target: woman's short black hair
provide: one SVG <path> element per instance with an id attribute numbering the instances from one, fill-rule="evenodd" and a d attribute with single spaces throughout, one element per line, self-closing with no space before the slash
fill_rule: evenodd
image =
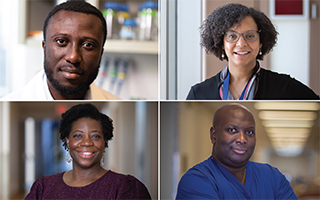
<path id="1" fill-rule="evenodd" d="M 211 13 L 203 23 L 200 28 L 201 36 L 201 46 L 205 48 L 206 53 L 212 53 L 217 56 L 221 60 L 228 59 L 223 50 L 224 38 L 224 34 L 232 27 L 236 24 L 240 24 L 241 20 L 250 15 L 255 21 L 259 30 L 261 30 L 260 35 L 260 42 L 262 45 L 261 49 L 262 55 L 257 54 L 257 59 L 262 60 L 264 55 L 270 52 L 276 43 L 278 33 L 269 18 L 263 13 L 254 9 L 255 8 L 249 8 L 243 5 L 239 4 L 228 4 L 218 8 Z M 222 58 L 222 54 L 224 54 L 224 58 Z"/>
<path id="2" fill-rule="evenodd" d="M 46 33 L 49 21 L 54 14 L 61 10 L 70 11 L 88 14 L 92 14 L 95 15 L 100 18 L 100 20 L 102 24 L 104 34 L 104 38 L 103 43 L 104 44 L 106 40 L 107 30 L 106 26 L 107 27 L 105 18 L 104 18 L 102 13 L 95 7 L 88 3 L 83 0 L 69 0 L 69 1 L 62 3 L 54 7 L 48 15 L 44 22 L 43 31 L 44 40 L 46 40 Z"/>
<path id="3" fill-rule="evenodd" d="M 60 135 L 60 139 L 63 143 L 63 146 L 67 149 L 68 149 L 67 145 L 66 138 L 69 138 L 69 135 L 72 129 L 73 123 L 79 119 L 84 118 L 90 118 L 96 120 L 100 122 L 105 141 L 105 147 L 108 147 L 108 141 L 112 139 L 113 135 L 113 121 L 108 116 L 104 114 L 99 112 L 99 111 L 94 105 L 90 104 L 79 104 L 72 107 L 64 113 L 61 116 L 59 131 Z"/>

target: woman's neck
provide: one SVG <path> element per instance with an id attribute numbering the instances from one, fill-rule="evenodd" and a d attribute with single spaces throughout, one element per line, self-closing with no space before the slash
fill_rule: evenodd
<path id="1" fill-rule="evenodd" d="M 230 75 L 229 90 L 234 98 L 235 99 L 239 99 L 246 85 L 252 74 L 252 71 L 255 66 L 255 63 L 253 66 L 253 64 L 246 66 L 237 66 L 231 63 L 229 63 L 229 67 L 228 67 Z"/>
<path id="2" fill-rule="evenodd" d="M 252 63 L 251 63 L 245 66 L 241 66 L 231 63 L 230 62 L 228 68 L 230 75 L 230 80 L 235 82 L 239 81 L 243 81 L 247 82 L 251 76 L 253 70 L 256 65 L 256 62 Z"/>

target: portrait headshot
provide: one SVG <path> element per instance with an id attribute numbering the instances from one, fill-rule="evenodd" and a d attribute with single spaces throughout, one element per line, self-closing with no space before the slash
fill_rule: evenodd
<path id="1" fill-rule="evenodd" d="M 92 102 L 88 103 L 59 101 L 60 102 L 0 102 L 0 116 L 12 116 L 0 118 L 2 128 L 0 134 L 1 141 L 0 164 L 0 174 L 1 198 L 8 199 L 156 199 L 158 195 L 158 186 L 157 129 L 157 102 Z M 13 133 L 8 135 L 7 131 Z"/>
<path id="2" fill-rule="evenodd" d="M 161 102 L 160 145 L 161 143 L 161 199 L 305 199 L 317 199 L 319 195 L 319 122 L 319 102 L 267 102 L 258 102 L 233 103 L 223 102 Z"/>
<path id="3" fill-rule="evenodd" d="M 167 40 L 161 42 L 165 54 L 161 55 L 166 62 L 161 63 L 161 99 L 176 100 L 314 100 L 319 100 L 320 86 L 319 68 L 320 64 L 318 60 L 319 48 L 318 32 L 319 28 L 319 19 L 316 15 L 316 8 L 320 6 L 318 1 L 282 1 L 272 0 L 268 1 L 260 0 L 235 1 L 205 0 L 201 1 L 191 0 L 185 0 L 189 3 L 175 5 L 169 2 L 163 8 L 169 15 L 161 16 L 163 20 L 177 20 L 167 27 L 170 33 L 164 36 Z M 298 51 L 292 52 L 293 44 Z"/>
<path id="4" fill-rule="evenodd" d="M 228 4 L 214 10 L 206 19 L 201 26 L 201 45 L 207 53 L 213 54 L 221 60 L 225 60 L 229 63 L 218 74 L 213 77 L 193 86 L 190 91 L 187 98 L 189 100 L 254 100 L 301 100 L 305 99 L 310 100 L 318 100 L 319 96 L 302 83 L 287 75 L 280 74 L 261 68 L 258 60 L 263 60 L 263 57 L 271 51 L 277 42 L 277 37 L 278 33 L 269 18 L 263 13 L 253 8 L 249 8 L 241 4 Z"/>
<path id="5" fill-rule="evenodd" d="M 155 2 L 147 4 L 143 2 L 121 2 L 113 4 L 109 2 L 96 0 L 90 1 L 80 0 L 74 1 L 61 0 L 63 1 L 20 1 L 8 3 L 0 3 L 9 8 L 16 9 L 19 14 L 18 18 L 8 18 L 18 26 L 6 27 L 7 23 L 3 24 L 4 29 L 19 33 L 17 37 L 13 35 L 11 48 L 4 47 L 6 62 L 2 63 L 4 70 L 3 88 L 0 88 L 0 98 L 7 101 L 14 100 L 102 100 L 138 100 L 158 99 L 158 60 L 157 35 L 158 27 L 155 23 L 158 6 Z M 152 35 L 148 37 L 138 37 L 140 12 L 149 8 L 153 10 Z M 119 34 L 122 29 L 129 30 L 134 25 L 131 33 Z M 20 59 L 12 59 L 15 52 L 20 52 Z M 134 38 L 124 37 L 130 34 L 135 34 Z M 112 32 L 112 37 L 107 34 Z M 139 6 L 144 9 L 139 10 Z M 113 9 L 114 14 L 110 13 Z"/>

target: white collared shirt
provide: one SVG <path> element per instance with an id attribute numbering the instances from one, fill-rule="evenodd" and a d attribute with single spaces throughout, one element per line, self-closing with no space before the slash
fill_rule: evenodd
<path id="1" fill-rule="evenodd" d="M 49 88 L 47 82 L 47 77 L 44 71 L 45 70 L 42 70 L 36 74 L 27 84 L 27 85 L 20 90 L 18 91 L 13 92 L 7 95 L 0 99 L 0 100 L 5 101 L 17 100 L 32 101 L 39 101 L 54 100 L 54 99 L 49 90 Z M 120 100 L 120 98 L 100 88 L 93 83 L 92 83 L 89 88 L 85 95 L 84 101 L 85 100 Z"/>

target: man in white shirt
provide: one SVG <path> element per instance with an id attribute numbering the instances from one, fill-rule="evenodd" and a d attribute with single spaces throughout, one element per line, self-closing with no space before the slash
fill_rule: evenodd
<path id="1" fill-rule="evenodd" d="M 93 100 L 118 100 L 118 97 L 100 88 L 93 83 L 98 74 L 105 41 L 107 32 L 106 27 L 106 22 L 101 12 L 93 6 L 83 1 L 68 1 L 57 6 L 50 12 L 45 21 L 43 30 L 44 38 L 42 44 L 44 51 L 44 70 L 40 71 L 22 90 L 9 94 L 0 100 L 82 100 L 86 99 Z"/>

